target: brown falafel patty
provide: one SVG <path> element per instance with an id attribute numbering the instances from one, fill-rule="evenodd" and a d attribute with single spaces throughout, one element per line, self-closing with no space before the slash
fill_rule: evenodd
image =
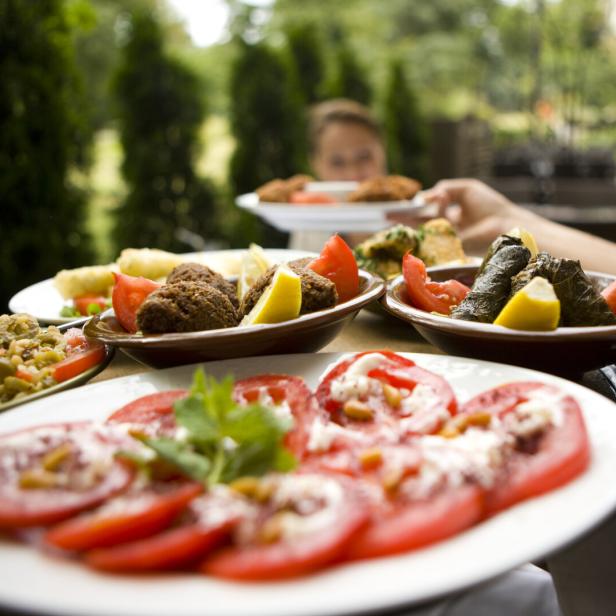
<path id="1" fill-rule="evenodd" d="M 186 262 L 176 266 L 169 275 L 166 280 L 166 284 L 174 284 L 180 281 L 187 281 L 198 282 L 208 284 L 219 290 L 227 296 L 235 308 L 239 310 L 239 300 L 237 296 L 237 292 L 236 285 L 226 279 L 219 273 L 202 264 Z"/>
<path id="2" fill-rule="evenodd" d="M 324 309 L 335 306 L 338 300 L 338 295 L 334 283 L 296 262 L 289 262 L 288 266 L 293 272 L 300 276 L 302 297 L 301 310 L 302 314 Z M 248 314 L 257 302 L 259 298 L 271 282 L 278 266 L 274 266 L 261 275 L 248 291 L 242 300 L 240 312 L 244 315 Z"/>
<path id="3" fill-rule="evenodd" d="M 159 333 L 188 332 L 231 327 L 239 324 L 239 316 L 236 310 L 226 295 L 212 286 L 200 282 L 188 281 L 178 281 L 173 284 L 164 285 L 149 295 L 138 310 L 137 315 L 137 322 L 139 329 L 145 333 Z"/>

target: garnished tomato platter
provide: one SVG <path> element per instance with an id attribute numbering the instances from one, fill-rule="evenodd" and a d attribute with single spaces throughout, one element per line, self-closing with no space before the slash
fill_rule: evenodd
<path id="1" fill-rule="evenodd" d="M 308 354 L 237 359 L 176 368 L 104 382 L 33 403 L 0 417 L 0 605 L 52 614 L 198 614 L 213 605 L 217 614 L 348 614 L 410 605 L 484 581 L 532 559 L 544 556 L 596 525 L 616 506 L 616 488 L 611 480 L 616 453 L 611 445 L 616 437 L 616 405 L 598 394 L 563 379 L 520 368 L 462 358 L 374 350 L 356 354 Z"/>

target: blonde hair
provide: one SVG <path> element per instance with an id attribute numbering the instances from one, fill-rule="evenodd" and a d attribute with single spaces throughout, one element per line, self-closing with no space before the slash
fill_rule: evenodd
<path id="1" fill-rule="evenodd" d="M 337 123 L 346 123 L 360 125 L 367 129 L 382 143 L 382 136 L 380 126 L 367 107 L 351 99 L 339 98 L 326 101 L 315 105 L 311 108 L 309 118 L 309 132 L 308 136 L 310 153 L 314 154 L 318 148 L 318 142 L 321 135 L 330 124 Z"/>

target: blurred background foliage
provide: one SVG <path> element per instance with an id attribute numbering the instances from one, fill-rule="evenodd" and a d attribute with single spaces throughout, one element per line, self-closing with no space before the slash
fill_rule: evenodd
<path id="1" fill-rule="evenodd" d="M 198 48 L 167 0 L 0 0 L 0 77 L 4 93 L 0 100 L 0 193 L 2 201 L 0 300 L 3 304 L 13 292 L 62 268 L 115 259 L 121 247 L 147 245 L 182 251 L 221 246 L 243 246 L 252 241 L 281 246 L 285 238 L 237 212 L 232 198 L 274 177 L 307 170 L 305 133 L 306 109 L 315 102 L 334 96 L 347 96 L 370 105 L 384 125 L 391 171 L 416 176 L 427 182 L 439 179 L 430 167 L 431 125 L 437 118 L 455 122 L 471 114 L 488 123 L 497 145 L 534 141 L 580 147 L 603 146 L 613 150 L 616 137 L 616 39 L 611 25 L 612 1 L 603 0 L 280 0 L 254 5 L 248 0 L 227 0 L 229 15 L 226 31 L 217 43 Z"/>

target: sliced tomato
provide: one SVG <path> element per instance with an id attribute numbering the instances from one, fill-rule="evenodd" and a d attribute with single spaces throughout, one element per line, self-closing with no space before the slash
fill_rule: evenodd
<path id="1" fill-rule="evenodd" d="M 0 436 L 0 528 L 14 528 L 54 524 L 85 510 L 95 507 L 110 497 L 126 489 L 133 479 L 134 472 L 131 467 L 115 459 L 113 454 L 120 448 L 131 449 L 133 439 L 119 432 L 82 422 L 40 426 Z"/>
<path id="2" fill-rule="evenodd" d="M 520 382 L 503 385 L 478 395 L 462 406 L 461 415 L 487 412 L 501 419 L 504 428 L 508 430 L 507 416 L 519 411 L 519 405 L 530 401 L 554 413 L 555 421 L 544 430 L 521 437 L 517 434 L 516 449 L 510 457 L 503 477 L 487 495 L 487 513 L 494 513 L 521 501 L 557 488 L 572 480 L 586 469 L 590 460 L 590 450 L 588 438 L 580 407 L 573 398 L 555 387 L 535 382 Z"/>
<path id="3" fill-rule="evenodd" d="M 328 194 L 316 192 L 298 191 L 292 193 L 289 199 L 289 202 L 295 204 L 302 204 L 306 205 L 315 204 L 329 204 L 336 203 L 336 200 Z"/>
<path id="4" fill-rule="evenodd" d="M 99 343 L 91 343 L 88 348 L 70 354 L 63 360 L 54 365 L 52 373 L 55 380 L 59 383 L 68 380 L 97 365 L 103 361 L 106 353 L 104 345 Z"/>
<path id="5" fill-rule="evenodd" d="M 288 415 L 294 424 L 285 437 L 285 445 L 300 461 L 305 455 L 308 445 L 310 429 L 314 420 L 323 414 L 318 405 L 314 396 L 302 378 L 293 376 L 269 374 L 242 379 L 236 382 L 234 388 L 234 399 L 240 403 L 253 403 L 260 402 L 268 406 L 274 405 L 282 416 Z"/>
<path id="6" fill-rule="evenodd" d="M 607 303 L 610 308 L 612 312 L 616 314 L 616 279 L 605 289 L 603 290 L 601 294 Z"/>
<path id="7" fill-rule="evenodd" d="M 100 548 L 85 553 L 85 562 L 93 568 L 113 572 L 157 571 L 175 569 L 189 565 L 201 559 L 209 552 L 220 545 L 229 535 L 232 530 L 251 509 L 240 497 L 229 490 L 223 489 L 194 498 L 189 504 L 184 518 L 178 526 L 166 530 L 148 538 L 107 548 Z"/>
<path id="8" fill-rule="evenodd" d="M 107 418 L 107 422 L 114 423 L 129 423 L 138 425 L 149 435 L 171 434 L 175 433 L 176 425 L 173 405 L 178 400 L 187 396 L 188 391 L 182 389 L 155 393 L 140 397 L 117 410 Z"/>
<path id="9" fill-rule="evenodd" d="M 401 495 L 388 498 L 380 493 L 373 499 L 371 523 L 355 540 L 349 550 L 348 557 L 352 559 L 368 558 L 399 553 L 422 547 L 454 535 L 468 528 L 480 520 L 483 512 L 483 491 L 479 486 L 472 484 L 465 484 L 459 487 L 444 487 L 424 499 L 408 499 Z"/>
<path id="10" fill-rule="evenodd" d="M 288 578 L 307 573 L 341 559 L 353 540 L 368 521 L 365 498 L 354 482 L 346 478 L 330 476 L 323 474 L 297 474 L 271 477 L 265 480 L 271 482 L 271 497 L 262 505 L 257 524 L 252 521 L 238 529 L 238 535 L 242 537 L 242 543 L 223 550 L 210 556 L 202 565 L 202 571 L 215 576 L 239 580 L 267 580 Z"/>
<path id="11" fill-rule="evenodd" d="M 369 434 L 379 442 L 395 442 L 395 436 L 402 438 L 409 434 L 422 434 L 435 432 L 457 409 L 457 402 L 453 391 L 444 378 L 415 365 L 413 361 L 390 351 L 367 351 L 355 355 L 337 364 L 323 376 L 316 390 L 316 396 L 319 403 L 331 416 L 336 423 Z M 347 410 L 347 405 L 355 401 L 368 406 L 372 417 L 356 419 Z"/>
<path id="12" fill-rule="evenodd" d="M 340 236 L 336 234 L 329 239 L 324 246 L 319 257 L 310 262 L 307 266 L 318 274 L 332 281 L 336 287 L 340 302 L 346 301 L 358 295 L 359 291 L 359 280 L 358 267 L 352 250 Z"/>
<path id="13" fill-rule="evenodd" d="M 162 285 L 143 277 L 135 277 L 113 272 L 115 282 L 112 293 L 112 305 L 117 319 L 124 329 L 131 333 L 135 333 L 138 329 L 136 317 L 138 309 L 148 296 Z"/>
<path id="14" fill-rule="evenodd" d="M 403 257 L 402 268 L 408 296 L 412 305 L 422 310 L 448 315 L 453 307 L 459 304 L 471 290 L 457 280 L 450 280 L 442 283 L 430 281 L 427 275 L 425 264 L 422 260 L 414 256 L 409 252 Z"/>
<path id="15" fill-rule="evenodd" d="M 114 498 L 92 513 L 86 513 L 61 523 L 47 532 L 44 538 L 45 542 L 59 548 L 79 551 L 115 545 L 148 537 L 168 527 L 189 502 L 203 491 L 203 486 L 197 483 L 179 484 L 166 482 L 130 491 Z"/>
<path id="16" fill-rule="evenodd" d="M 82 296 L 73 298 L 73 303 L 76 310 L 83 316 L 90 316 L 106 309 L 107 307 L 107 298 L 103 296 L 93 295 Z"/>

